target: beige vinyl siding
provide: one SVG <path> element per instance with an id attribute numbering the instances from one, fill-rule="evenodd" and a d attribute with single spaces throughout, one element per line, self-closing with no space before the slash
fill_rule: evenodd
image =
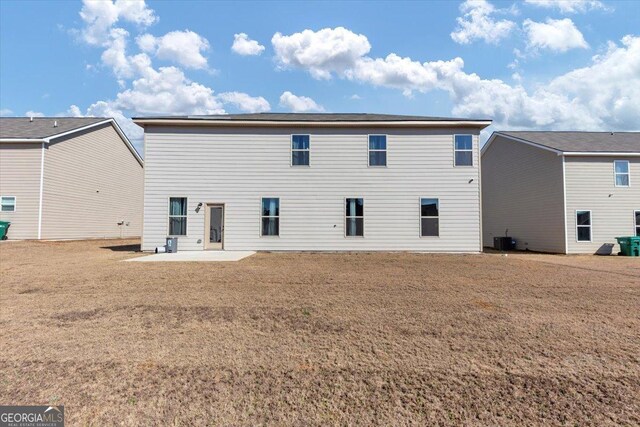
<path id="1" fill-rule="evenodd" d="M 483 238 L 485 246 L 492 246 L 494 237 L 504 236 L 507 229 L 509 235 L 517 240 L 517 249 L 561 253 L 565 253 L 565 242 L 563 208 L 563 183 L 562 158 L 555 153 L 497 136 L 482 156 L 482 192 Z"/>
<path id="2" fill-rule="evenodd" d="M 620 250 L 614 237 L 625 236 L 633 236 L 635 231 L 633 214 L 635 210 L 640 210 L 640 157 L 578 157 L 566 156 L 565 161 L 565 168 L 567 199 L 566 205 L 568 225 L 567 229 L 569 253 L 595 253 L 604 245 L 614 245 L 612 250 L 616 253 Z M 576 210 L 592 210 L 592 242 L 576 242 Z M 630 187 L 615 187 L 613 160 L 628 160 L 630 168 Z"/>
<path id="3" fill-rule="evenodd" d="M 42 143 L 0 143 L 0 196 L 16 196 L 16 212 L 0 212 L 0 220 L 12 222 L 8 235 L 8 239 L 36 239 L 38 235 L 38 224 L 40 177 L 42 149 Z"/>
<path id="4" fill-rule="evenodd" d="M 203 249 L 204 229 L 204 209 L 196 212 L 197 203 L 220 203 L 225 205 L 224 249 L 285 250 L 409 250 L 432 251 L 479 251 L 480 237 L 477 131 L 468 130 L 329 129 L 307 128 L 247 128 L 243 129 L 147 127 L 145 135 L 145 212 L 143 250 L 150 250 L 165 243 L 168 226 L 168 197 L 188 197 L 188 235 L 179 238 L 179 248 L 185 250 Z M 419 200 L 420 196 L 440 199 L 440 237 L 419 237 Z M 260 237 L 260 197 L 280 197 L 280 237 Z M 345 238 L 345 197 L 364 197 L 364 238 Z M 453 167 L 453 133 L 474 134 L 474 167 Z M 290 167 L 292 134 L 310 134 L 310 167 Z M 368 134 L 387 134 L 387 167 L 368 167 Z"/>
<path id="5" fill-rule="evenodd" d="M 45 158 L 42 239 L 110 238 L 140 236 L 142 228 L 143 168 L 110 123 L 87 131 L 74 134 L 67 138 L 55 140 L 47 147 Z M 121 221 L 126 223 L 121 226 L 117 225 Z"/>

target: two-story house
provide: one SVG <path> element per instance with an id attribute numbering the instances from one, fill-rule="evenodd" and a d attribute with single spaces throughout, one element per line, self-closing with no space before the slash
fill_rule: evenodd
<path id="1" fill-rule="evenodd" d="M 145 128 L 145 164 L 144 217 L 142 249 L 148 251 L 164 244 L 166 236 L 177 236 L 180 250 L 226 249 L 241 250 L 399 250 L 455 252 L 478 252 L 482 250 L 480 205 L 479 132 L 491 123 L 487 120 L 476 120 L 375 114 L 293 114 L 263 113 L 207 116 L 134 118 L 134 122 Z"/>
<path id="2" fill-rule="evenodd" d="M 143 160 L 113 118 L 101 117 L 2 117 L 0 121 L 0 220 L 12 223 L 8 231 L 8 239 L 77 239 L 139 237 L 142 230 Z"/>
<path id="3" fill-rule="evenodd" d="M 490 247 L 495 237 L 509 235 L 517 240 L 517 249 L 559 253 L 597 253 L 606 254 L 619 251 L 615 237 L 640 235 L 640 132 L 495 132 L 482 149 L 482 183 L 484 244 Z"/>

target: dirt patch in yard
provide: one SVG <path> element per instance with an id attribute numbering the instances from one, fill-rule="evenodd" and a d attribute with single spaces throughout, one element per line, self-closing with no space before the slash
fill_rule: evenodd
<path id="1" fill-rule="evenodd" d="M 640 424 L 640 263 L 637 259 L 618 257 L 573 257 L 532 254 L 450 255 L 362 253 L 340 254 L 261 253 L 235 263 L 126 263 L 118 261 L 136 256 L 137 241 L 27 242 L 0 244 L 0 402 L 14 404 L 64 404 L 69 425 L 504 425 L 559 424 L 576 425 Z"/>

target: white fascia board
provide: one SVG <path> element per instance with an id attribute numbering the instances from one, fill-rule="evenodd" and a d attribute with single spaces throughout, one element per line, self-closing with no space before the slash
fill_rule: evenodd
<path id="1" fill-rule="evenodd" d="M 481 156 L 485 153 L 493 141 L 497 136 L 501 136 L 505 138 L 541 149 L 552 152 L 556 153 L 558 155 L 562 155 L 563 153 L 562 151 L 545 146 L 523 139 L 504 134 L 500 132 L 493 132 L 493 133 L 487 142 L 483 147 L 481 151 Z"/>
<path id="2" fill-rule="evenodd" d="M 44 141 L 48 143 L 55 139 L 93 128 L 99 126 L 109 123 L 111 124 L 127 146 L 142 167 L 144 163 L 143 160 L 138 153 L 120 127 L 117 123 L 113 118 L 109 118 L 102 121 L 78 128 L 74 129 L 39 140 Z"/>
<path id="3" fill-rule="evenodd" d="M 142 166 L 144 166 L 144 162 L 143 160 L 133 145 L 128 138 L 124 133 L 120 127 L 115 119 L 110 119 L 116 131 L 123 140 L 136 159 L 140 164 Z"/>
<path id="4" fill-rule="evenodd" d="M 114 121 L 110 118 L 102 121 L 98 122 L 85 126 L 67 131 L 57 134 L 42 138 L 1 138 L 0 142 L 22 142 L 26 143 L 30 142 L 35 143 L 40 143 L 44 142 L 49 143 L 54 139 L 66 136 L 74 133 L 79 132 L 98 126 Z"/>
<path id="5" fill-rule="evenodd" d="M 593 157 L 602 156 L 629 157 L 640 157 L 640 152 L 563 152 L 562 155 L 565 156 L 589 156 Z"/>
<path id="6" fill-rule="evenodd" d="M 20 138 L 0 138 L 0 142 L 5 143 L 39 143 L 46 142 L 45 139 L 39 138 L 41 139 Z"/>
<path id="7" fill-rule="evenodd" d="M 111 122 L 114 119 L 107 119 L 102 121 L 78 128 L 73 129 L 68 131 L 57 134 L 44 138 L 42 139 L 46 142 L 50 144 L 51 140 L 66 136 L 75 133 L 79 132 Z"/>
<path id="8" fill-rule="evenodd" d="M 217 120 L 195 119 L 133 119 L 134 123 L 141 126 L 150 125 L 173 125 L 206 126 L 235 127 L 239 126 L 248 127 L 298 127 L 302 126 L 307 127 L 384 127 L 390 128 L 395 127 L 472 127 L 482 129 L 490 125 L 492 121 L 350 121 L 267 121 L 233 120 L 225 121 Z"/>
<path id="9" fill-rule="evenodd" d="M 44 138 L 33 139 L 27 138 L 1 138 L 0 142 L 7 143 L 45 143 L 49 144 L 53 140 L 79 132 L 109 123 L 112 124 L 116 131 L 125 143 L 138 162 L 143 166 L 144 162 L 137 151 L 128 138 L 124 133 L 116 121 L 112 118 L 108 118 L 108 119 L 85 126 L 57 134 Z"/>

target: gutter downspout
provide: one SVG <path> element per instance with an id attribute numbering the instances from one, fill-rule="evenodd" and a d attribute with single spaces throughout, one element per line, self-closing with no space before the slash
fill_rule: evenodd
<path id="1" fill-rule="evenodd" d="M 480 245 L 479 250 L 482 254 L 484 250 L 483 233 L 483 220 L 482 181 L 482 154 L 480 146 L 480 135 L 477 135 L 477 141 L 478 147 L 477 154 L 478 158 L 477 162 L 478 166 L 478 189 L 479 211 L 479 239 Z"/>
<path id="2" fill-rule="evenodd" d="M 567 205 L 567 200 L 566 179 L 566 175 L 565 156 L 561 154 L 562 162 L 562 169 L 563 191 L 563 208 L 564 230 L 564 238 L 565 254 L 569 254 L 568 233 L 568 228 Z"/>
<path id="3" fill-rule="evenodd" d="M 39 199 L 38 222 L 38 230 L 37 237 L 39 241 L 41 239 L 42 223 L 43 201 L 43 195 L 44 173 L 44 168 L 45 146 L 45 141 L 42 142 L 41 154 L 40 177 Z"/>

